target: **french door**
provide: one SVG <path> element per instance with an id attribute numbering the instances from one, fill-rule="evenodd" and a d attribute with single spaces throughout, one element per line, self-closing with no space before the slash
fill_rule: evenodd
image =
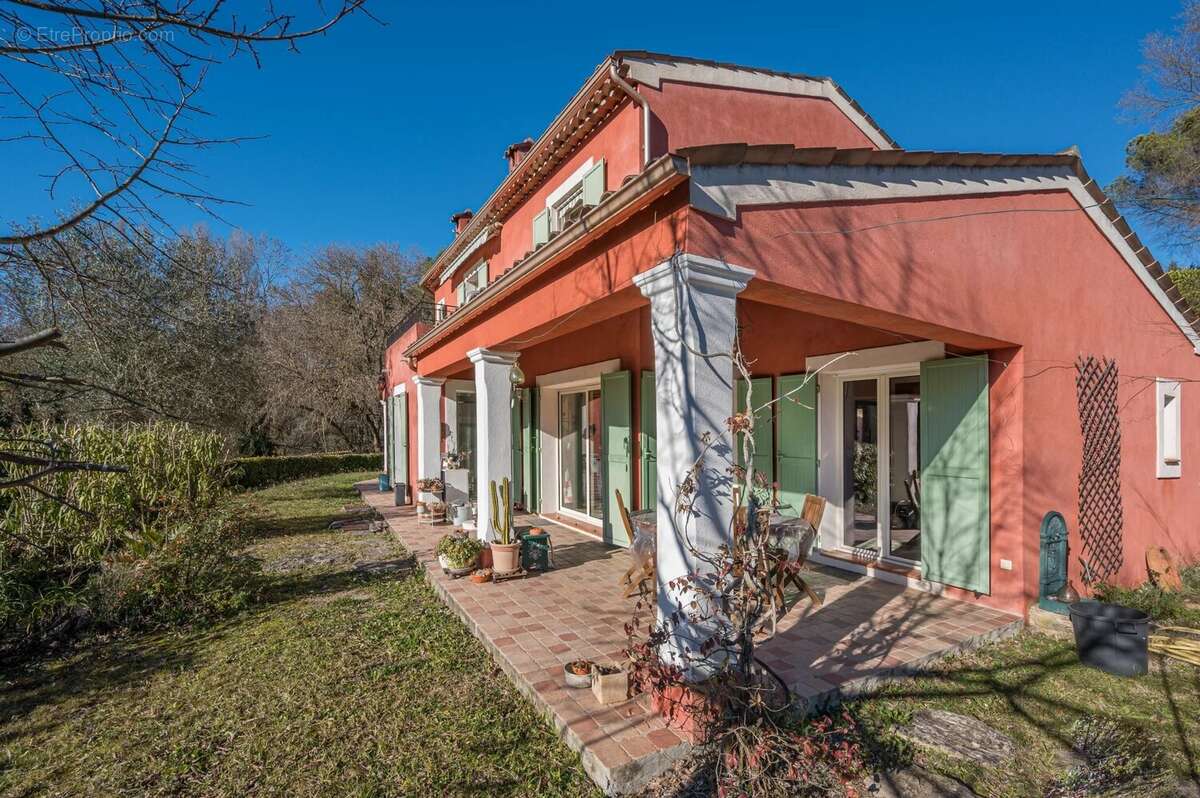
<path id="1" fill-rule="evenodd" d="M 602 414 L 601 393 L 597 388 L 561 393 L 559 397 L 559 476 L 558 483 L 560 508 L 596 520 L 603 519 L 603 457 L 601 427 Z"/>
<path id="2" fill-rule="evenodd" d="M 899 373 L 842 378 L 841 382 L 842 484 L 843 529 L 841 543 L 844 548 L 875 557 L 912 562 L 921 562 L 920 481 L 920 419 L 921 383 L 919 374 Z"/>

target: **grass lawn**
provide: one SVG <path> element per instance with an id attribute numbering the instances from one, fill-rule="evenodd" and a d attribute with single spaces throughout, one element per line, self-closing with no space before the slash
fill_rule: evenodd
<path id="1" fill-rule="evenodd" d="M 1180 663 L 1139 678 L 1117 678 L 1080 665 L 1072 643 L 1026 633 L 1017 638 L 944 663 L 925 676 L 891 685 L 875 696 L 855 703 L 856 710 L 887 739 L 897 723 L 906 722 L 916 709 L 937 708 L 975 717 L 1014 738 L 1019 752 L 1016 762 L 998 770 L 981 770 L 935 755 L 922 756 L 923 764 L 958 779 L 985 796 L 1043 796 L 1053 780 L 1063 775 L 1069 765 L 1060 756 L 1070 747 L 1070 725 L 1085 713 L 1116 721 L 1133 731 L 1140 746 L 1160 746 L 1173 773 L 1162 791 L 1144 785 L 1123 795 L 1175 794 L 1179 782 L 1188 783 L 1200 794 L 1200 670 Z M 900 750 L 901 760 L 913 752 Z"/>
<path id="2" fill-rule="evenodd" d="M 252 551 L 263 560 L 271 583 L 254 609 L 214 627 L 89 642 L 64 656 L 0 671 L 0 795 L 173 796 L 595 795 L 577 759 L 509 683 L 465 627 L 447 612 L 391 539 L 370 533 L 330 532 L 325 529 L 344 504 L 358 501 L 351 486 L 374 472 L 321 477 L 270 488 L 246 496 L 266 517 Z"/>

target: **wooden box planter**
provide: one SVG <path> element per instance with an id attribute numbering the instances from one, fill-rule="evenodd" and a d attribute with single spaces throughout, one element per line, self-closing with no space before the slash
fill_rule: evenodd
<path id="1" fill-rule="evenodd" d="M 628 672 L 617 666 L 602 666 L 598 665 L 593 667 L 592 674 L 591 690 L 597 702 L 603 705 L 617 704 L 626 701 L 629 696 L 629 685 Z"/>

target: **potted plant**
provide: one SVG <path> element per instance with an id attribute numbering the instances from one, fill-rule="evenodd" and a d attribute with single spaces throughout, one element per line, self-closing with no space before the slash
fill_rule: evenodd
<path id="1" fill-rule="evenodd" d="M 605 665 L 593 664 L 591 688 L 594 696 L 598 703 L 606 705 L 620 703 L 628 699 L 628 673 L 620 666 L 609 664 Z"/>
<path id="2" fill-rule="evenodd" d="M 490 493 L 491 527 L 494 537 L 490 545 L 493 571 L 499 574 L 511 573 L 519 570 L 519 559 L 520 543 L 515 539 L 512 517 L 512 507 L 510 497 L 510 480 L 504 477 L 498 493 L 496 482 L 491 480 L 489 487 Z"/>
<path id="3" fill-rule="evenodd" d="M 474 571 L 483 545 L 478 540 L 464 536 L 452 535 L 446 535 L 439 540 L 436 550 L 441 567 L 453 576 Z"/>
<path id="4" fill-rule="evenodd" d="M 441 478 L 424 478 L 417 481 L 417 486 L 419 490 L 425 493 L 438 494 L 442 493 L 444 486 Z"/>
<path id="5" fill-rule="evenodd" d="M 444 469 L 451 470 L 464 469 L 468 468 L 470 457 L 470 453 L 466 451 L 457 452 L 452 450 L 446 452 L 443 461 Z"/>
<path id="6" fill-rule="evenodd" d="M 592 682 L 592 670 L 595 664 L 587 659 L 568 662 L 563 667 L 566 687 L 581 689 L 590 687 Z"/>

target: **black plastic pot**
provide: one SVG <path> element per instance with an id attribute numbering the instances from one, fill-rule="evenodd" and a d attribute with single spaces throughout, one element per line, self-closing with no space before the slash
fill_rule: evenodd
<path id="1" fill-rule="evenodd" d="M 407 503 L 407 485 L 402 482 L 397 482 L 394 487 L 394 502 L 395 506 L 401 506 Z"/>
<path id="2" fill-rule="evenodd" d="M 1123 606 L 1092 601 L 1080 601 L 1068 605 L 1080 661 L 1087 665 L 1115 675 L 1133 676 L 1146 674 L 1148 666 L 1148 651 L 1149 617 L 1141 611 Z"/>

